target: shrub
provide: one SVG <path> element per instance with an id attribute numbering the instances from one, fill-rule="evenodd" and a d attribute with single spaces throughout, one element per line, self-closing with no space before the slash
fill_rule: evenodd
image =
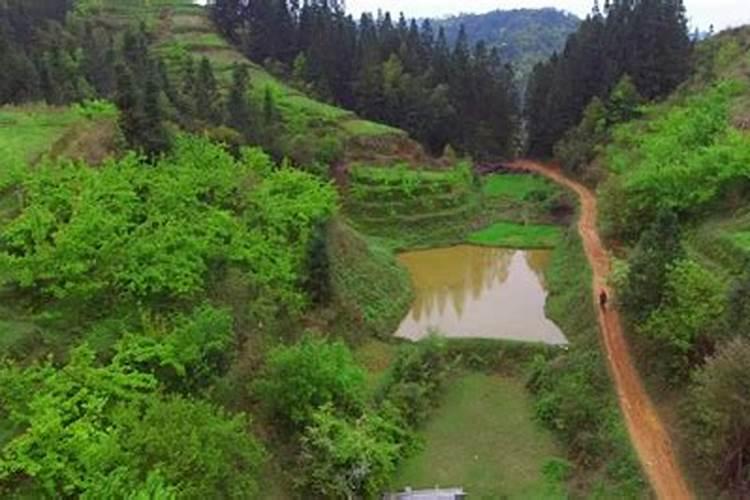
<path id="1" fill-rule="evenodd" d="M 307 336 L 297 344 L 290 346 L 281 346 L 274 349 L 269 353 L 262 379 L 255 384 L 256 391 L 268 409 L 294 428 L 301 431 L 313 421 L 313 415 L 318 409 L 327 404 L 345 414 L 356 415 L 362 410 L 365 378 L 363 369 L 357 365 L 349 348 L 341 342 L 332 342 Z"/>
<path id="2" fill-rule="evenodd" d="M 305 430 L 302 440 L 302 448 L 300 461 L 305 474 L 302 484 L 307 492 L 314 491 L 326 498 L 376 498 L 388 484 L 402 454 L 403 443 L 408 440 L 408 433 L 393 422 L 376 414 L 365 414 L 353 420 L 339 416 L 331 405 L 326 405 L 313 413 L 310 425 Z"/>
<path id="3" fill-rule="evenodd" d="M 750 486 L 750 465 L 745 458 L 750 452 L 750 441 L 747 437 L 750 433 L 750 386 L 747 382 L 747 374 L 750 369 L 750 342 L 745 338 L 736 338 L 725 345 L 696 372 L 683 411 L 690 441 L 690 452 L 701 469 L 720 487 L 731 491 L 733 496 L 742 497 Z"/>

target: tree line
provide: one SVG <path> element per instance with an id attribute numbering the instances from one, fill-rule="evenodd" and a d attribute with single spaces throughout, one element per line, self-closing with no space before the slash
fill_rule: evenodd
<path id="1" fill-rule="evenodd" d="M 580 122 L 585 108 L 594 97 L 606 101 L 612 89 L 626 74 L 630 77 L 638 94 L 648 100 L 664 97 L 674 90 L 689 74 L 692 45 L 688 32 L 683 0 L 607 0 L 602 11 L 596 1 L 592 13 L 581 24 L 577 32 L 570 36 L 562 53 L 556 54 L 548 61 L 537 65 L 534 69 L 527 89 L 525 114 L 528 120 L 528 150 L 531 155 L 544 156 L 551 154 L 555 143 L 561 139 L 565 132 Z"/>
<path id="2" fill-rule="evenodd" d="M 504 156 L 513 154 L 519 122 L 519 100 L 513 84 L 513 69 L 501 59 L 497 48 L 489 48 L 483 41 L 471 46 L 465 30 L 461 29 L 453 45 L 449 45 L 444 31 L 440 28 L 436 34 L 430 21 L 407 20 L 402 14 L 395 22 L 390 13 L 363 14 L 357 22 L 338 1 L 316 0 L 300 3 L 295 0 L 214 0 L 211 4 L 213 20 L 222 34 L 252 59 L 264 63 L 319 97 L 355 111 L 366 118 L 403 128 L 437 155 L 449 144 L 458 150 L 478 155 Z"/>

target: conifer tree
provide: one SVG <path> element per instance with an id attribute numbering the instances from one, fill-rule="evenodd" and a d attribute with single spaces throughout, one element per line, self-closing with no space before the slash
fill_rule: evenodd
<path id="1" fill-rule="evenodd" d="M 236 64 L 233 69 L 232 78 L 232 85 L 226 99 L 226 108 L 227 124 L 242 134 L 245 139 L 249 140 L 253 137 L 251 108 L 248 99 L 247 93 L 249 85 L 249 75 L 246 65 Z"/>
<path id="2" fill-rule="evenodd" d="M 217 124 L 221 122 L 220 98 L 217 84 L 210 61 L 204 56 L 201 61 L 195 81 L 193 94 L 196 108 L 195 113 L 198 118 L 206 123 Z"/>

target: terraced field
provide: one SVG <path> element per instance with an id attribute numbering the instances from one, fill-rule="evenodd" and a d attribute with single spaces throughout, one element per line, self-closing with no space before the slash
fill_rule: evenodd
<path id="1" fill-rule="evenodd" d="M 424 245 L 430 240 L 441 239 L 450 240 L 461 239 L 468 223 L 477 216 L 480 206 L 480 196 L 467 163 L 460 163 L 448 170 L 432 170 L 412 168 L 404 165 L 389 168 L 361 165 L 354 166 L 350 171 L 349 187 L 345 202 L 347 211 L 357 226 L 366 233 L 399 240 L 398 246 L 410 247 Z"/>

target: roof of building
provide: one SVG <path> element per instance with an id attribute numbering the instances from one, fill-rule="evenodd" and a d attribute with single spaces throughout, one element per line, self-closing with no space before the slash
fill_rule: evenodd
<path id="1" fill-rule="evenodd" d="M 417 490 L 413 490 L 407 488 L 402 492 L 388 494 L 383 498 L 386 500 L 461 500 L 466 498 L 466 494 L 462 488 L 440 488 Z"/>

